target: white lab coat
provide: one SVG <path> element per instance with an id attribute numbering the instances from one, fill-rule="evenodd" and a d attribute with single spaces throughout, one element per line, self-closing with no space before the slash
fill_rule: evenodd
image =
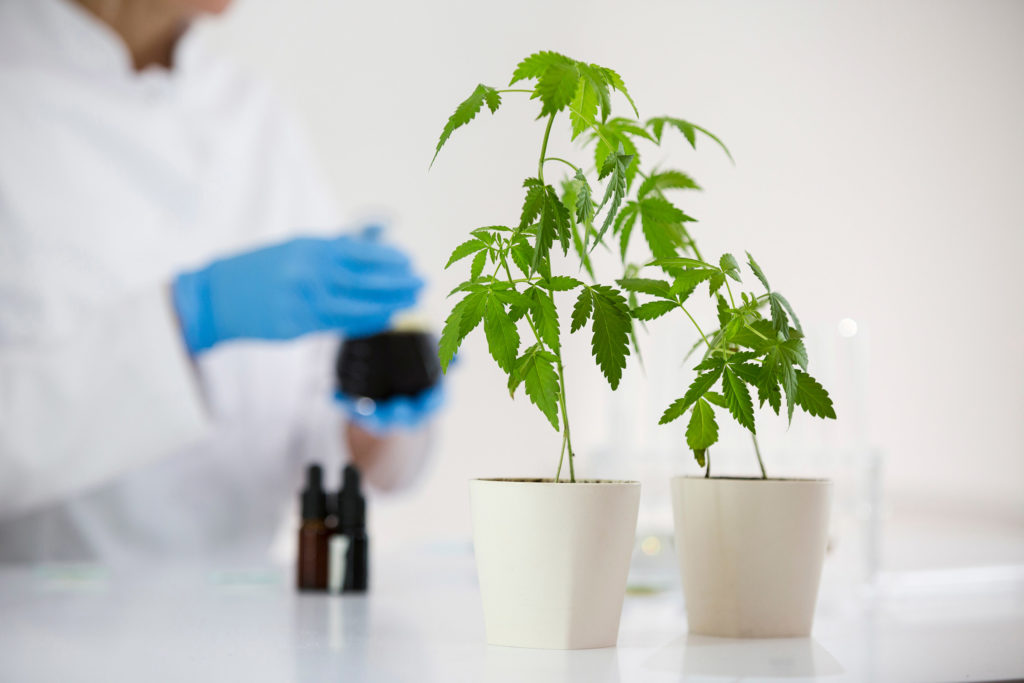
<path id="1" fill-rule="evenodd" d="M 90 559 L 113 563 L 152 556 L 244 555 L 265 552 L 285 510 L 294 503 L 300 467 L 297 458 L 315 457 L 340 440 L 340 417 L 330 409 L 330 371 L 335 340 L 312 337 L 285 344 L 243 342 L 220 346 L 193 363 L 184 348 L 167 289 L 174 274 L 210 259 L 300 232 L 337 231 L 340 220 L 297 129 L 267 89 L 213 56 L 187 34 L 174 55 L 175 69 L 133 72 L 127 50 L 113 32 L 68 0 L 0 0 L 0 560 Z"/>

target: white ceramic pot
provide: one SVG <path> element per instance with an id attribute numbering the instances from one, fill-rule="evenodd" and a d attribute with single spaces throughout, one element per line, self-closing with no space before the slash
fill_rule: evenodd
<path id="1" fill-rule="evenodd" d="M 584 481 L 557 484 L 550 480 L 516 480 L 482 479 L 470 481 L 474 542 L 488 643 L 495 645 L 556 649 L 597 648 L 615 646 L 635 534 L 640 492 L 640 483 L 619 481 Z"/>
<path id="2" fill-rule="evenodd" d="M 675 477 L 671 482 L 675 524 L 675 539 L 681 570 L 689 630 L 696 634 L 727 637 L 801 637 L 810 635 L 827 539 L 832 483 L 826 480 L 793 480 Z"/>

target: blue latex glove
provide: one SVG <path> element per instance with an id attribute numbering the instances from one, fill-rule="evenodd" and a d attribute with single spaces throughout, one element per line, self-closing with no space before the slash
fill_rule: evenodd
<path id="1" fill-rule="evenodd" d="M 180 274 L 173 283 L 173 298 L 188 349 L 195 354 L 232 339 L 288 340 L 312 332 L 332 330 L 351 336 L 373 334 L 386 329 L 393 313 L 413 305 L 423 282 L 413 274 L 409 260 L 401 251 L 377 241 L 372 229 L 359 236 L 343 236 L 336 238 L 301 238 L 216 261 L 198 271 Z"/>
<path id="2" fill-rule="evenodd" d="M 444 399 L 443 385 L 439 383 L 413 397 L 397 397 L 378 402 L 368 398 L 355 398 L 340 392 L 335 393 L 336 401 L 341 405 L 352 422 L 372 433 L 382 435 L 398 429 L 413 429 L 421 425 L 435 413 L 443 405 Z"/>

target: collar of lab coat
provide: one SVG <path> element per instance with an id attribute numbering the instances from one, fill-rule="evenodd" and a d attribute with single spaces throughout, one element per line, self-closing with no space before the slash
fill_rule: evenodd
<path id="1" fill-rule="evenodd" d="M 181 79 L 196 69 L 201 60 L 201 48 L 193 30 L 187 29 L 175 46 L 172 58 L 173 69 L 152 65 L 139 72 L 135 71 L 130 53 L 122 38 L 109 26 L 72 0 L 20 0 L 25 9 L 34 13 L 46 36 L 44 40 L 54 47 L 62 59 L 74 65 L 76 69 L 98 76 L 104 75 L 129 79 L 136 78 L 155 81 L 161 80 L 172 81 Z"/>

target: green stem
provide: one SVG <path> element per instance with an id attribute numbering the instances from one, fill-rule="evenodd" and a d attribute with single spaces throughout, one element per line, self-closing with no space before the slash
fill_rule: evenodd
<path id="1" fill-rule="evenodd" d="M 561 415 L 563 432 L 563 453 L 559 460 L 559 465 L 556 475 L 556 482 L 560 475 L 562 458 L 566 449 L 568 452 L 568 459 L 570 478 L 570 482 L 575 483 L 574 460 L 574 454 L 571 442 L 571 433 L 568 415 L 563 362 L 560 348 L 553 349 L 556 360 L 556 366 L 559 383 L 559 403 Z M 538 164 L 538 179 L 543 185 L 544 181 L 543 175 L 544 163 L 547 158 L 547 149 L 550 133 L 556 114 L 552 113 L 548 119 L 542 142 Z M 549 294 L 554 301 L 553 291 L 549 290 Z M 530 320 L 531 328 L 534 325 Z"/>
<path id="2" fill-rule="evenodd" d="M 580 173 L 580 168 L 568 161 L 562 158 L 558 157 L 546 157 L 542 162 L 555 161 L 560 162 L 567 165 L 576 171 Z"/>
<path id="3" fill-rule="evenodd" d="M 724 279 L 725 286 L 726 286 L 732 308 L 736 308 L 735 300 L 734 300 L 728 280 L 729 280 L 729 276 L 723 271 L 722 272 Z"/>
<path id="4" fill-rule="evenodd" d="M 552 113 L 548 120 L 545 131 L 542 143 L 540 157 L 538 164 L 538 178 L 543 185 L 543 169 L 550 132 L 555 118 L 555 113 Z"/>
<path id="5" fill-rule="evenodd" d="M 687 316 L 694 325 L 697 330 L 698 331 L 707 347 L 710 349 L 712 348 L 701 328 L 694 318 L 682 304 L 678 304 L 681 309 Z"/>
<path id="6" fill-rule="evenodd" d="M 502 89 L 496 91 L 499 93 L 528 93 L 532 94 L 535 90 L 525 89 Z"/>
<path id="7" fill-rule="evenodd" d="M 755 434 L 751 433 L 753 443 L 759 466 L 761 471 L 762 479 L 767 479 L 767 476 L 760 451 L 758 441 Z"/>
<path id="8" fill-rule="evenodd" d="M 705 474 L 705 478 L 710 478 L 710 449 L 706 449 L 705 453 L 706 467 Z"/>

